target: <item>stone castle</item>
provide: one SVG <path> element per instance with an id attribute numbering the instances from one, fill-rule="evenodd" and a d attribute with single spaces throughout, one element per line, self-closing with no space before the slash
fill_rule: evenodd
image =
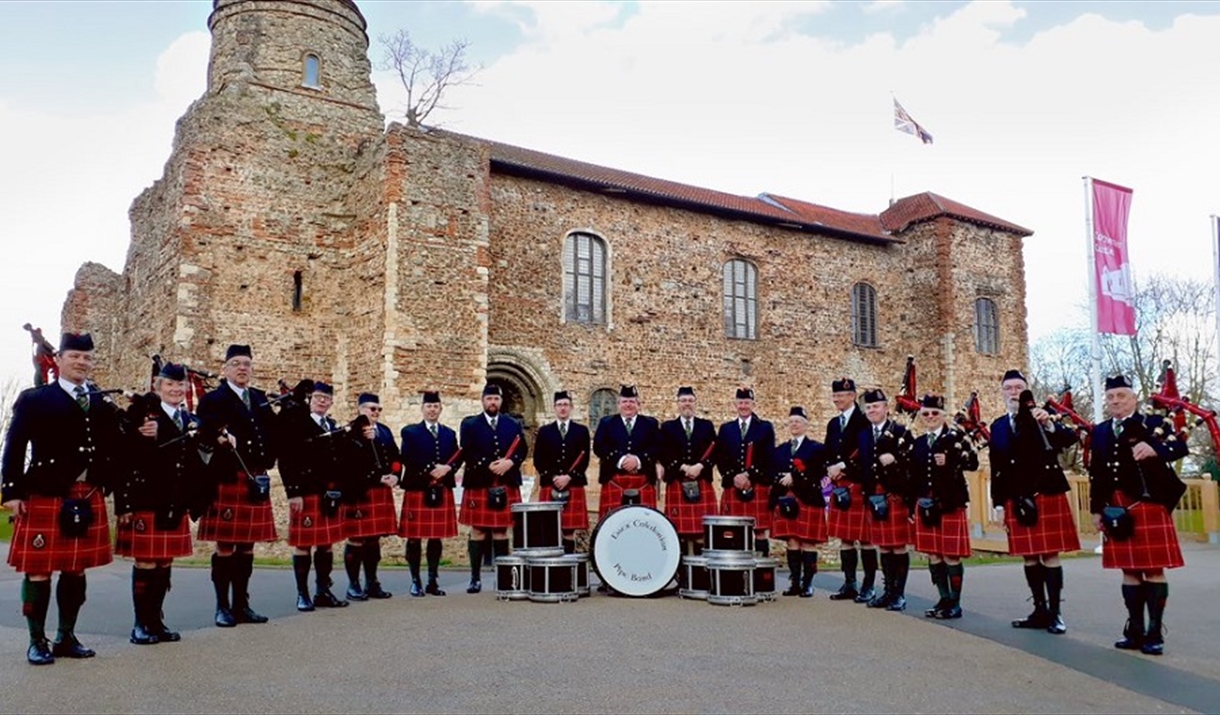
<path id="1" fill-rule="evenodd" d="M 669 417 L 678 385 L 694 385 L 709 418 L 727 419 L 736 386 L 754 386 L 762 416 L 782 420 L 791 404 L 805 404 L 817 420 L 830 417 L 829 382 L 840 374 L 896 393 L 908 353 L 917 358 L 921 391 L 941 391 L 955 408 L 977 389 L 988 417 L 1002 410 L 995 383 L 1006 368 L 1027 364 L 1022 241 L 1029 230 L 929 192 L 897 200 L 879 214 L 855 214 L 777 195 L 736 196 L 466 136 L 385 124 L 371 80 L 365 20 L 352 0 L 214 0 L 207 90 L 181 118 L 163 177 L 133 201 L 130 249 L 121 275 L 95 263 L 82 266 L 63 309 L 63 329 L 93 331 L 99 347 L 99 384 L 126 388 L 146 384 L 151 354 L 217 372 L 227 343 L 252 344 L 258 385 L 309 377 L 335 383 L 337 415 L 352 415 L 358 392 L 379 392 L 393 427 L 418 419 L 419 390 L 441 390 L 450 423 L 477 410 L 481 386 L 488 379 L 505 387 L 508 409 L 534 428 L 548 418 L 552 390 L 569 389 L 586 419 L 610 412 L 619 383 L 638 384 L 646 412 Z"/>

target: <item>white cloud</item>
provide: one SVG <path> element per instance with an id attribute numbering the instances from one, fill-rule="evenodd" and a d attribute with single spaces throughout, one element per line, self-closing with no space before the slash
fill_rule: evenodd
<path id="1" fill-rule="evenodd" d="M 873 0 L 864 5 L 862 9 L 866 13 L 872 14 L 876 13 L 895 12 L 901 11 L 905 9 L 904 0 Z"/>

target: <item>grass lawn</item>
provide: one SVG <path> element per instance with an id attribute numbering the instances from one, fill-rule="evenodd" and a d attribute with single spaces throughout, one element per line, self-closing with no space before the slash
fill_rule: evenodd
<path id="1" fill-rule="evenodd" d="M 13 526 L 9 521 L 9 514 L 6 512 L 0 512 L 0 541 L 7 542 L 11 539 L 11 537 Z"/>

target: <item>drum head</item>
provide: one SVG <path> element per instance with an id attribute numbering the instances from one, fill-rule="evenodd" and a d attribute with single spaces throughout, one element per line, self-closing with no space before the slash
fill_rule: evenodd
<path id="1" fill-rule="evenodd" d="M 681 556 L 678 535 L 671 522 L 659 511 L 645 506 L 628 506 L 611 511 L 597 526 L 593 533 L 591 550 L 593 566 L 603 583 L 621 594 L 637 597 L 652 595 L 666 587 L 677 574 Z"/>

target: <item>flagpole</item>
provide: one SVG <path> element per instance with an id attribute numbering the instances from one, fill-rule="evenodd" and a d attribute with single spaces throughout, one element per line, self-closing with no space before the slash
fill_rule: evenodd
<path id="1" fill-rule="evenodd" d="M 1093 215 L 1093 177 L 1084 176 L 1086 244 L 1089 276 L 1088 276 L 1090 315 L 1092 371 L 1091 375 L 1093 399 L 1093 419 L 1095 425 L 1103 420 L 1104 394 L 1102 376 L 1102 366 L 1097 289 L 1095 246 L 1095 235 Z"/>
<path id="2" fill-rule="evenodd" d="M 1213 266 L 1216 283 L 1216 303 L 1217 337 L 1218 351 L 1217 358 L 1220 363 L 1220 216 L 1213 214 L 1210 219 L 1212 234 L 1213 262 Z M 1220 374 L 1219 370 L 1216 374 Z"/>

